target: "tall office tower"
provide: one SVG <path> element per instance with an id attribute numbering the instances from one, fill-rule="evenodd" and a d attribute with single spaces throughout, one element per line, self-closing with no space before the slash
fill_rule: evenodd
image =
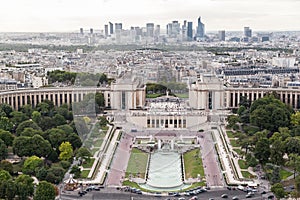
<path id="1" fill-rule="evenodd" d="M 115 23 L 115 31 L 120 30 L 121 32 L 122 28 L 122 23 Z"/>
<path id="2" fill-rule="evenodd" d="M 176 36 L 180 34 L 180 23 L 177 22 L 179 21 L 173 21 L 172 24 L 172 35 Z"/>
<path id="3" fill-rule="evenodd" d="M 155 32 L 155 36 L 158 37 L 160 36 L 160 25 L 156 25 Z"/>
<path id="4" fill-rule="evenodd" d="M 109 22 L 109 34 L 113 34 L 114 33 L 113 28 L 113 23 Z"/>
<path id="5" fill-rule="evenodd" d="M 154 35 L 154 23 L 147 23 L 146 26 L 146 36 L 149 37 L 153 37 Z"/>
<path id="6" fill-rule="evenodd" d="M 90 28 L 90 34 L 93 34 L 93 28 Z"/>
<path id="7" fill-rule="evenodd" d="M 201 17 L 198 18 L 198 23 L 196 37 L 200 38 L 204 38 L 205 32 L 205 26 L 201 21 Z"/>
<path id="8" fill-rule="evenodd" d="M 247 37 L 252 37 L 252 29 L 251 29 L 248 27 L 244 27 L 244 36 Z"/>
<path id="9" fill-rule="evenodd" d="M 172 23 L 168 23 L 166 28 L 167 30 L 167 35 L 170 36 L 172 32 Z"/>
<path id="10" fill-rule="evenodd" d="M 188 22 L 187 27 L 187 39 L 188 41 L 192 41 L 193 39 L 193 22 Z"/>
<path id="11" fill-rule="evenodd" d="M 225 41 L 225 30 L 220 30 L 218 33 L 218 37 L 220 41 Z"/>
<path id="12" fill-rule="evenodd" d="M 104 31 L 106 38 L 108 35 L 108 27 L 107 23 L 104 27 Z"/>
<path id="13" fill-rule="evenodd" d="M 184 25 L 183 23 L 181 30 L 182 28 L 182 40 L 185 41 L 187 40 L 187 22 L 188 21 L 184 20 Z"/>
<path id="14" fill-rule="evenodd" d="M 142 32 L 142 28 L 138 27 L 134 27 L 135 32 L 136 30 L 136 35 L 138 36 L 142 36 L 143 30 Z"/>
<path id="15" fill-rule="evenodd" d="M 80 34 L 84 35 L 82 34 L 84 34 L 83 28 L 80 28 Z"/>

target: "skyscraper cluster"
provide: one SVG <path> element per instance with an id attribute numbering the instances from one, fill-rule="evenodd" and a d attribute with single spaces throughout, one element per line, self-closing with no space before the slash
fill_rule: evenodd
<path id="1" fill-rule="evenodd" d="M 226 41 L 226 30 L 219 30 L 216 35 L 210 38 L 210 34 L 206 35 L 205 30 L 205 25 L 202 21 L 200 15 L 195 24 L 195 26 L 192 21 L 183 20 L 183 24 L 176 20 L 172 21 L 166 25 L 165 34 L 161 34 L 161 26 L 157 24 L 150 22 L 145 24 L 145 27 L 131 26 L 130 29 L 124 29 L 123 24 L 121 23 L 114 23 L 110 22 L 104 25 L 104 29 L 100 33 L 106 38 L 110 37 L 114 40 L 115 39 L 116 41 L 127 40 L 135 42 L 138 41 L 146 40 L 150 42 L 159 42 L 171 41 L 175 42 L 182 41 Z M 252 29 L 246 25 L 242 37 L 236 37 L 228 38 L 228 41 L 233 41 L 240 42 L 238 41 L 249 42 L 255 42 L 259 41 L 258 37 L 252 37 Z M 269 41 L 269 36 L 261 37 L 261 41 Z M 91 37 L 93 37 L 94 31 L 91 27 L 89 33 Z M 84 32 L 83 28 L 80 28 L 80 34 L 84 36 Z"/>

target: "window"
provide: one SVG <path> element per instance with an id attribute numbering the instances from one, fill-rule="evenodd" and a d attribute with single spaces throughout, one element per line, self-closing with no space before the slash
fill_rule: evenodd
<path id="1" fill-rule="evenodd" d="M 126 100 L 125 92 L 123 91 L 122 90 L 121 101 L 121 108 L 122 110 L 126 109 L 126 104 L 125 100 Z M 154 124 L 154 123 L 153 122 L 153 124 Z"/>

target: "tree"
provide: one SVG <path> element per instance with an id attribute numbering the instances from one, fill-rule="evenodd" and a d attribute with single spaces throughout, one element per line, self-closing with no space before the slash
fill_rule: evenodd
<path id="1" fill-rule="evenodd" d="M 70 174 L 74 174 L 74 178 L 77 179 L 75 178 L 80 178 L 81 172 L 80 168 L 78 166 L 74 165 L 71 169 Z"/>
<path id="2" fill-rule="evenodd" d="M 7 200 L 14 200 L 17 193 L 16 184 L 13 180 L 9 180 L 5 183 L 6 187 L 6 196 Z M 19 197 L 20 200 L 25 200 L 27 199 L 23 199 Z"/>
<path id="3" fill-rule="evenodd" d="M 20 136 L 34 137 L 32 136 L 37 135 L 41 135 L 41 136 L 43 135 L 43 131 L 39 130 L 36 130 L 32 128 L 25 128 L 23 132 L 21 132 Z"/>
<path id="4" fill-rule="evenodd" d="M 102 128 L 103 127 L 107 125 L 108 124 L 108 120 L 105 118 L 107 117 L 101 116 L 99 118 L 98 116 L 99 124 Z"/>
<path id="5" fill-rule="evenodd" d="M 286 139 L 285 143 L 286 153 L 290 154 L 292 153 L 296 154 L 300 154 L 300 137 L 298 136 L 296 137 L 290 137 Z"/>
<path id="6" fill-rule="evenodd" d="M 32 115 L 33 110 L 31 104 L 30 106 L 31 102 L 28 102 L 28 104 L 21 107 L 20 110 L 22 113 L 26 114 L 26 115 L 29 119 Z"/>
<path id="7" fill-rule="evenodd" d="M 67 142 L 68 140 L 71 144 L 73 148 L 73 149 L 77 149 L 81 147 L 82 146 L 82 142 L 80 138 L 77 134 L 73 133 L 69 135 L 68 135 L 66 139 Z"/>
<path id="8" fill-rule="evenodd" d="M 58 148 L 60 144 L 64 141 L 66 141 L 66 135 L 64 131 L 60 129 L 55 128 L 51 128 L 53 129 L 50 129 L 46 131 L 50 142 L 53 148 L 56 149 Z"/>
<path id="9" fill-rule="evenodd" d="M 72 120 L 72 117 L 69 115 L 73 114 L 68 110 L 68 107 L 62 106 L 56 109 L 57 113 L 58 114 L 62 115 L 66 120 Z"/>
<path id="10" fill-rule="evenodd" d="M 228 127 L 232 128 L 235 124 L 239 122 L 239 117 L 236 115 L 231 115 L 229 116 L 228 116 L 227 120 L 228 124 Z"/>
<path id="11" fill-rule="evenodd" d="M 274 97 L 273 95 L 268 95 L 264 97 L 256 100 L 251 104 L 250 111 L 250 123 L 253 125 L 260 127 L 261 130 L 265 129 L 269 130 L 273 132 L 277 131 L 279 127 L 289 127 L 290 123 L 290 117 L 293 112 L 292 108 Z"/>
<path id="12" fill-rule="evenodd" d="M 255 157 L 251 156 L 253 155 L 249 153 L 250 154 L 246 154 L 246 159 L 245 157 L 246 160 L 246 164 L 247 162 L 248 166 L 253 167 L 257 166 L 258 162 Z"/>
<path id="13" fill-rule="evenodd" d="M 51 117 L 47 116 L 43 116 L 39 122 L 38 124 L 41 128 L 44 132 L 45 131 L 49 129 L 54 128 L 55 126 L 54 122 Z"/>
<path id="14" fill-rule="evenodd" d="M 284 143 L 281 139 L 281 138 L 277 139 L 272 143 L 270 150 L 270 159 L 273 164 L 278 165 L 282 165 L 284 164 L 284 160 L 283 157 L 285 153 L 285 147 Z"/>
<path id="15" fill-rule="evenodd" d="M 7 147 L 3 141 L 4 140 L 0 139 L 0 160 L 2 160 L 6 159 L 8 155 L 8 151 Z"/>
<path id="16" fill-rule="evenodd" d="M 8 172 L 12 175 L 13 173 L 13 164 L 6 160 L 2 160 L 0 163 L 0 169 L 4 170 Z"/>
<path id="17" fill-rule="evenodd" d="M 286 164 L 286 165 L 291 167 L 293 168 L 294 178 L 295 180 L 296 176 L 296 173 L 299 172 L 300 172 L 300 156 L 298 154 L 291 153 L 288 157 L 289 159 Z"/>
<path id="18" fill-rule="evenodd" d="M 40 112 L 42 116 L 49 116 L 50 114 L 51 109 L 55 108 L 54 107 L 53 102 L 51 102 L 51 106 L 47 100 L 47 102 L 43 101 L 44 102 L 40 102 L 38 105 L 37 103 L 36 109 L 39 113 Z"/>
<path id="19" fill-rule="evenodd" d="M 60 152 L 59 159 L 62 160 L 68 160 L 72 158 L 73 154 L 73 149 L 71 144 L 69 143 L 71 142 L 63 142 L 59 147 Z"/>
<path id="20" fill-rule="evenodd" d="M 273 192 L 277 199 L 280 199 L 285 197 L 286 195 L 286 191 L 285 193 L 284 188 L 282 184 L 281 183 L 277 183 L 273 185 L 272 184 L 271 191 Z"/>
<path id="21" fill-rule="evenodd" d="M 29 145 L 31 146 L 32 150 L 30 155 L 28 156 L 35 155 L 39 157 L 46 157 L 50 154 L 52 147 L 51 149 L 51 144 L 41 136 L 39 135 L 34 135 L 31 139 L 30 137 L 30 141 Z"/>
<path id="22" fill-rule="evenodd" d="M 10 174 L 8 174 L 10 173 L 4 170 L 1 170 L 0 168 L 0 183 L 3 182 L 4 182 L 12 178 Z"/>
<path id="23" fill-rule="evenodd" d="M 255 146 L 254 150 L 254 154 L 257 159 L 258 159 L 261 164 L 264 164 L 268 162 L 270 155 L 270 147 L 269 140 L 266 138 L 263 138 L 259 139 Z"/>
<path id="24" fill-rule="evenodd" d="M 10 114 L 13 110 L 11 106 L 7 104 L 0 104 L 0 112 L 4 113 L 4 116 L 8 117 L 9 115 L 10 117 Z"/>
<path id="25" fill-rule="evenodd" d="M 24 156 L 30 156 L 32 151 L 31 146 L 30 148 L 30 143 L 31 137 L 23 136 L 19 136 L 18 138 L 17 136 L 13 142 L 13 150 L 14 154 L 15 154 L 21 157 Z"/>
<path id="26" fill-rule="evenodd" d="M 11 131 L 13 127 L 13 123 L 7 118 L 9 117 L 5 117 L 1 116 L 0 119 L 0 129 L 6 130 L 7 131 Z"/>
<path id="27" fill-rule="evenodd" d="M 100 108 L 101 107 L 105 107 L 105 103 L 104 94 L 102 93 L 98 93 L 98 91 L 95 95 L 95 102 L 98 106 Z"/>
<path id="28" fill-rule="evenodd" d="M 61 129 L 59 130 L 65 131 L 63 132 L 67 135 L 71 135 L 70 134 L 74 133 L 74 132 L 73 128 L 69 125 L 68 124 L 64 124 L 64 125 L 57 126 L 56 128 Z"/>
<path id="29" fill-rule="evenodd" d="M 0 140 L 1 138 L 6 145 L 7 146 L 12 146 L 14 138 L 14 136 L 8 131 L 6 131 L 2 129 L 0 129 Z"/>
<path id="30" fill-rule="evenodd" d="M 85 160 L 89 160 L 92 155 L 88 149 L 84 147 L 81 147 L 81 149 L 80 147 L 76 153 L 76 158 L 80 158 Z"/>
<path id="31" fill-rule="evenodd" d="M 295 126 L 300 125 L 300 112 L 298 111 L 294 113 L 291 115 L 291 124 Z"/>
<path id="32" fill-rule="evenodd" d="M 31 128 L 37 130 L 41 130 L 41 129 L 34 121 L 30 120 L 27 120 L 23 122 L 19 124 L 19 125 L 16 130 L 16 134 L 19 135 L 23 132 L 25 128 Z"/>
<path id="33" fill-rule="evenodd" d="M 298 177 L 295 179 L 295 185 L 296 195 L 297 193 L 296 197 L 299 197 L 300 195 L 300 176 L 296 176 Z"/>
<path id="34" fill-rule="evenodd" d="M 47 174 L 48 174 L 48 170 L 44 167 L 42 167 L 38 169 L 36 173 L 36 176 L 40 182 L 41 181 L 46 180 Z"/>
<path id="35" fill-rule="evenodd" d="M 61 115 L 60 114 L 56 114 L 52 119 L 55 127 L 66 124 L 67 123 L 65 118 Z"/>
<path id="36" fill-rule="evenodd" d="M 24 163 L 23 165 L 22 172 L 25 174 L 31 175 L 35 175 L 35 170 L 43 166 L 43 160 L 40 158 L 36 156 L 32 156 L 28 158 L 27 158 Z"/>
<path id="37" fill-rule="evenodd" d="M 11 120 L 15 126 L 18 126 L 20 123 L 29 119 L 27 115 L 21 112 L 17 111 L 13 111 L 11 114 L 10 112 Z"/>
<path id="38" fill-rule="evenodd" d="M 65 170 L 63 168 L 59 167 L 54 167 L 52 166 L 48 171 L 47 173 L 46 180 L 47 181 L 54 184 L 58 184 L 61 180 L 62 182 L 63 176 L 64 178 Z"/>
<path id="39" fill-rule="evenodd" d="M 35 194 L 33 199 L 36 200 L 54 200 L 55 198 L 55 190 L 54 186 L 50 183 L 46 181 L 41 181 L 37 187 L 36 190 Z"/>
<path id="40" fill-rule="evenodd" d="M 36 123 L 38 124 L 42 118 L 41 113 L 37 111 L 33 111 L 32 114 L 32 120 Z"/>
<path id="41" fill-rule="evenodd" d="M 34 180 L 30 176 L 23 174 L 21 175 L 20 175 L 16 178 L 15 183 L 17 187 L 17 193 L 20 200 L 26 200 L 31 196 L 34 194 L 34 183 L 33 185 Z"/>

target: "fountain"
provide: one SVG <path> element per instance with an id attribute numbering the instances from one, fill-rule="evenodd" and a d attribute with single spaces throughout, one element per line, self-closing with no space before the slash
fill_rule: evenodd
<path id="1" fill-rule="evenodd" d="M 181 158 L 180 154 L 174 150 L 175 143 L 174 145 L 174 140 L 171 140 L 171 144 L 168 142 L 163 142 L 160 140 L 158 140 L 158 150 L 154 153 L 151 156 L 148 173 L 148 179 L 146 180 L 146 184 L 140 184 L 141 187 L 149 190 L 158 191 L 174 191 L 184 189 L 190 186 L 184 184 L 182 178 L 182 167 Z"/>

